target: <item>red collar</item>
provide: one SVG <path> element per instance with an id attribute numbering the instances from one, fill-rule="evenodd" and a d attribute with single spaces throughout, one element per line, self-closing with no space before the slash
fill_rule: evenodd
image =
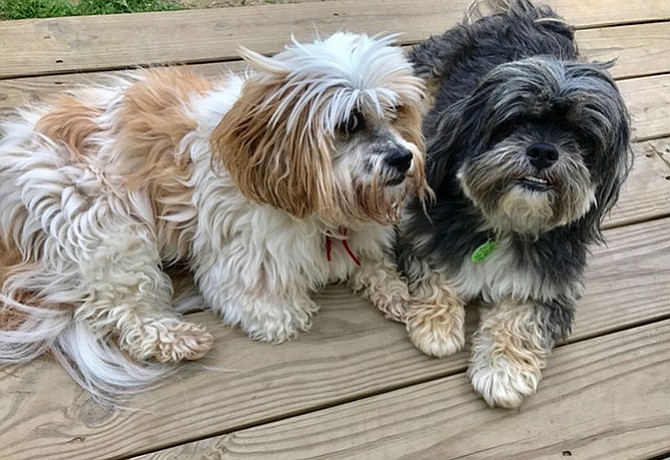
<path id="1" fill-rule="evenodd" d="M 361 265 L 360 260 L 356 256 L 352 250 L 350 246 L 346 237 L 347 234 L 347 229 L 341 226 L 338 230 L 341 235 L 345 237 L 341 239 L 343 247 L 356 266 L 360 267 Z M 326 255 L 329 262 L 332 260 L 332 239 L 330 235 L 326 235 L 325 239 L 326 247 Z"/>

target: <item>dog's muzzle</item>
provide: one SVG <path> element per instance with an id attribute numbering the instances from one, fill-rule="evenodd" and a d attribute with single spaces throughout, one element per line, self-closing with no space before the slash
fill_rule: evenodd
<path id="1" fill-rule="evenodd" d="M 518 180 L 517 182 L 526 189 L 541 192 L 548 191 L 552 185 L 547 178 L 545 172 L 555 164 L 559 156 L 558 150 L 551 144 L 544 142 L 536 142 L 527 147 L 525 154 L 530 164 L 535 170 L 535 174 L 529 174 Z"/>
<path id="2" fill-rule="evenodd" d="M 395 175 L 388 183 L 388 185 L 397 185 L 404 181 L 406 174 L 410 169 L 413 161 L 413 156 L 409 149 L 399 145 L 397 145 L 387 152 L 384 158 L 384 163 L 389 171 Z"/>
<path id="3" fill-rule="evenodd" d="M 557 149 L 551 144 L 544 142 L 537 142 L 530 145 L 526 150 L 526 154 L 532 166 L 534 166 L 539 172 L 552 166 L 558 159 L 559 154 Z"/>

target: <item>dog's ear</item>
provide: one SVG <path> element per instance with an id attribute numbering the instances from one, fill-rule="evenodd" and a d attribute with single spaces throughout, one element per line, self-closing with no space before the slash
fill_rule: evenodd
<path id="1" fill-rule="evenodd" d="M 304 217 L 318 210 L 332 208 L 334 195 L 331 169 L 329 137 L 323 134 L 318 123 L 321 118 L 317 107 L 308 106 L 296 107 L 301 94 L 285 83 L 290 72 L 280 62 L 248 51 L 244 57 L 261 72 L 245 81 L 240 96 L 215 129 L 210 140 L 213 152 L 213 161 L 220 161 L 243 194 L 249 199 L 281 209 L 297 217 Z"/>
<path id="2" fill-rule="evenodd" d="M 467 152 L 474 152 L 481 148 L 481 139 L 475 136 L 481 130 L 480 113 L 477 109 L 476 101 L 472 101 L 469 96 L 449 106 L 445 111 L 438 114 L 432 119 L 427 119 L 424 125 L 424 131 L 428 140 L 426 146 L 426 176 L 429 187 L 434 190 L 438 190 L 446 177 L 454 176 L 459 165 L 462 161 Z"/>
<path id="3" fill-rule="evenodd" d="M 596 204 L 581 220 L 581 237 L 588 242 L 603 242 L 601 226 L 604 218 L 617 202 L 622 187 L 632 166 L 633 154 L 631 147 L 631 120 L 622 97 L 615 83 L 607 72 L 612 63 L 594 64 L 582 71 L 594 79 L 593 94 L 601 93 L 591 99 L 595 102 L 590 109 L 596 116 L 585 117 L 585 125 L 598 141 L 599 147 L 590 166 L 592 176 L 598 185 L 595 192 Z"/>
<path id="4" fill-rule="evenodd" d="M 602 179 L 595 192 L 596 204 L 582 219 L 582 239 L 588 242 L 603 242 L 602 227 L 603 220 L 617 202 L 623 184 L 631 168 L 633 156 L 630 144 L 630 128 L 628 122 L 622 122 L 615 128 L 616 132 L 612 137 L 605 153 L 609 160 L 608 164 L 603 164 L 604 170 L 600 171 L 599 175 Z"/>

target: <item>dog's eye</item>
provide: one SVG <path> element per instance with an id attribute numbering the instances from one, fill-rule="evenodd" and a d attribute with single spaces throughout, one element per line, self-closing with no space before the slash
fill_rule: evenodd
<path id="1" fill-rule="evenodd" d="M 492 130 L 489 139 L 489 144 L 495 144 L 505 139 L 511 135 L 515 131 L 516 127 L 516 121 L 510 121 L 497 126 Z"/>
<path id="2" fill-rule="evenodd" d="M 361 113 L 357 111 L 351 112 L 351 114 L 338 128 L 340 131 L 348 135 L 350 135 L 361 130 L 364 124 L 364 119 Z"/>

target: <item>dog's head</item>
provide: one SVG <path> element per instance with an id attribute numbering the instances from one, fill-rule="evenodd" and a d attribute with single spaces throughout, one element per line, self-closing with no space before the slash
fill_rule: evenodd
<path id="1" fill-rule="evenodd" d="M 622 98 L 604 65 L 567 62 L 548 57 L 535 57 L 498 66 L 489 72 L 471 95 L 456 105 L 440 122 L 439 131 L 446 134 L 437 138 L 429 150 L 445 148 L 458 153 L 460 160 L 455 166 L 459 183 L 464 193 L 483 214 L 488 225 L 499 231 L 536 235 L 560 226 L 580 222 L 579 228 L 586 240 L 600 239 L 600 226 L 603 216 L 615 203 L 631 162 L 629 117 Z M 445 163 L 433 165 L 431 186 L 445 168 Z"/>
<path id="2" fill-rule="evenodd" d="M 242 192 L 250 199 L 282 209 L 300 218 L 315 214 L 322 219 L 340 224 L 355 220 L 389 223 L 398 220 L 401 205 L 411 193 L 423 193 L 425 185 L 420 107 L 423 94 L 421 81 L 412 75 L 412 68 L 400 48 L 392 46 L 393 37 L 369 37 L 363 34 L 337 33 L 328 38 L 307 44 L 294 43 L 276 56 L 269 58 L 244 49 L 243 56 L 258 72 L 244 83 L 240 97 L 218 125 L 212 137 L 214 151 Z"/>

